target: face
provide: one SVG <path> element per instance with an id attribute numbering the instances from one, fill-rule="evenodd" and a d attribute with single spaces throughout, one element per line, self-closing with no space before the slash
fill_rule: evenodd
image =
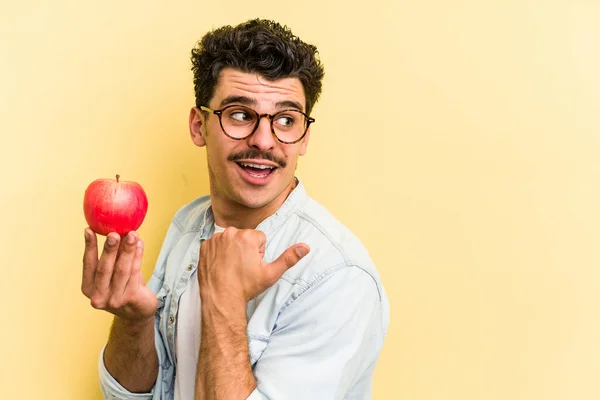
<path id="1" fill-rule="evenodd" d="M 212 200 L 219 202 L 222 206 L 234 209 L 241 207 L 256 209 L 270 206 L 274 208 L 273 212 L 282 204 L 293 187 L 295 170 L 297 166 L 298 157 L 306 153 L 310 129 L 300 142 L 292 144 L 281 143 L 272 135 L 269 118 L 262 118 L 255 132 L 243 140 L 233 140 L 223 133 L 218 116 L 210 113 L 206 115 L 195 108 L 190 111 L 190 132 L 194 143 L 201 147 L 206 146 Z M 221 72 L 214 95 L 207 106 L 215 111 L 231 104 L 243 105 L 253 109 L 260 114 L 273 114 L 284 109 L 297 108 L 303 112 L 306 103 L 302 84 L 298 78 L 287 78 L 275 81 L 268 81 L 256 74 L 245 73 L 229 68 Z"/>

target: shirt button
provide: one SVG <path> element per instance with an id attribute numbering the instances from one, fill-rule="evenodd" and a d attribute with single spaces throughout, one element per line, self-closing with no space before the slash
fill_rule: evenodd
<path id="1" fill-rule="evenodd" d="M 191 271 L 193 268 L 193 264 L 189 264 L 187 268 L 188 271 Z"/>
<path id="2" fill-rule="evenodd" d="M 174 317 L 171 315 L 170 314 L 168 321 L 170 326 L 171 325 L 174 323 Z"/>

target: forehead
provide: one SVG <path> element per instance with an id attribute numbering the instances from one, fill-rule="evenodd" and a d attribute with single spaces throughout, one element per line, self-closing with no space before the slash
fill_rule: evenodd
<path id="1" fill-rule="evenodd" d="M 231 68 L 225 68 L 220 73 L 213 97 L 210 104 L 214 107 L 220 107 L 222 101 L 233 96 L 237 96 L 246 97 L 252 99 L 257 110 L 262 109 L 264 110 L 275 107 L 275 104 L 285 102 L 295 102 L 301 104 L 304 111 L 305 105 L 305 98 L 303 85 L 298 78 L 285 78 L 274 81 L 271 81 L 255 73 L 247 73 Z"/>

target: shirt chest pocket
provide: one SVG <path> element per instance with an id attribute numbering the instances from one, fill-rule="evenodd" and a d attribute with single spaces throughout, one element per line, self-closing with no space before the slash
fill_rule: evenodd
<path id="1" fill-rule="evenodd" d="M 165 308 L 169 301 L 169 288 L 165 285 L 157 292 L 157 303 L 158 301 L 157 309 L 155 313 L 155 316 L 160 333 L 166 338 L 167 334 L 168 322 L 167 312 L 166 312 Z"/>
<path id="2" fill-rule="evenodd" d="M 168 294 L 168 289 L 166 285 L 163 285 L 157 294 L 157 298 L 158 304 L 156 313 L 159 314 L 163 309 L 165 305 L 166 298 Z"/>

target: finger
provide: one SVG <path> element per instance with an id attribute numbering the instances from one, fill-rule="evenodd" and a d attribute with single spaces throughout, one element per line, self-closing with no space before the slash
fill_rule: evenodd
<path id="1" fill-rule="evenodd" d="M 144 285 L 144 279 L 141 273 L 141 268 L 142 260 L 143 256 L 144 244 L 143 240 L 139 239 L 136 244 L 135 256 L 132 264 L 131 273 L 124 290 L 124 296 L 128 296 L 133 294 L 137 291 L 139 287 Z"/>
<path id="2" fill-rule="evenodd" d="M 120 250 L 116 261 L 114 267 L 110 284 L 111 289 L 111 293 L 119 298 L 123 295 L 126 286 L 131 274 L 133 264 L 136 254 L 139 237 L 136 232 L 132 231 L 125 236 L 121 242 Z"/>
<path id="3" fill-rule="evenodd" d="M 256 236 L 260 247 L 263 248 L 264 248 L 265 245 L 267 240 L 265 233 L 261 231 L 256 230 Z"/>
<path id="4" fill-rule="evenodd" d="M 120 237 L 117 233 L 111 232 L 107 236 L 102 254 L 98 263 L 95 276 L 95 289 L 102 294 L 108 292 L 114 268 L 115 261 L 117 257 L 119 247 Z"/>
<path id="5" fill-rule="evenodd" d="M 83 259 L 83 263 L 82 284 L 81 289 L 83 294 L 88 298 L 91 296 L 94 285 L 94 279 L 98 261 L 98 257 L 97 240 L 96 235 L 90 228 L 86 228 L 84 232 L 85 242 L 85 247 Z"/>
<path id="6" fill-rule="evenodd" d="M 269 265 L 269 272 L 271 275 L 271 279 L 273 282 L 280 278 L 287 270 L 295 265 L 304 257 L 308 254 L 310 250 L 309 246 L 303 243 L 299 243 L 290 247 L 285 251 L 274 261 Z"/>
<path id="7" fill-rule="evenodd" d="M 264 257 L 266 242 L 267 242 L 266 235 L 261 231 L 256 231 L 256 237 L 258 242 L 259 252 L 263 257 Z"/>

